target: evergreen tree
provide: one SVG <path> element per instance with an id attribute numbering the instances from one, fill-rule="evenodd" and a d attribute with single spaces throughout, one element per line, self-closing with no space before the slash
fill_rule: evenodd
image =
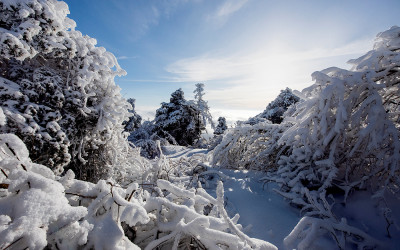
<path id="1" fill-rule="evenodd" d="M 157 134 L 172 143 L 175 141 L 180 145 L 186 146 L 193 145 L 196 140 L 200 138 L 201 132 L 204 128 L 203 124 L 200 117 L 200 111 L 193 105 L 187 102 L 184 98 L 184 93 L 181 88 L 171 94 L 170 102 L 168 103 L 162 102 L 161 107 L 156 111 L 155 124 Z"/>
<path id="2" fill-rule="evenodd" d="M 51 167 L 56 174 L 63 172 L 65 167 L 74 170 L 79 178 L 93 180 L 110 175 L 113 170 L 111 166 L 118 161 L 120 166 L 124 160 L 118 150 L 126 147 L 126 140 L 122 134 L 123 128 L 122 123 L 129 115 L 127 109 L 129 105 L 122 97 L 114 81 L 115 76 L 125 75 L 125 71 L 120 68 L 115 57 L 104 49 L 96 46 L 97 41 L 75 30 L 76 22 L 66 17 L 69 12 L 66 3 L 53 0 L 45 1 L 25 0 L 27 1 L 0 1 L 0 94 L 0 103 L 8 122 L 2 127 L 0 132 L 14 133 L 20 137 L 27 146 L 33 161 Z"/>
<path id="3" fill-rule="evenodd" d="M 196 89 L 192 92 L 195 93 L 195 101 L 194 103 L 198 109 L 199 109 L 201 118 L 204 125 L 205 126 L 207 125 L 207 121 L 210 124 L 213 129 L 215 129 L 215 125 L 212 119 L 212 116 L 209 109 L 208 102 L 203 99 L 204 94 L 205 96 L 204 90 L 204 86 L 206 86 L 202 83 L 198 83 L 194 86 L 196 86 Z"/>
<path id="4" fill-rule="evenodd" d="M 142 117 L 138 114 L 136 113 L 135 108 L 135 102 L 136 100 L 132 98 L 129 98 L 127 101 L 131 104 L 132 108 L 133 109 L 128 109 L 130 116 L 128 121 L 124 121 L 123 125 L 125 126 L 125 131 L 129 132 L 130 133 L 137 129 L 141 126 Z"/>
<path id="5" fill-rule="evenodd" d="M 293 94 L 292 90 L 288 88 L 284 89 L 286 90 L 281 90 L 280 94 L 277 97 L 277 98 L 270 103 L 269 103 L 264 112 L 260 114 L 256 117 L 264 118 L 271 121 L 272 123 L 277 124 L 281 123 L 283 119 L 283 115 L 288 108 L 292 105 L 300 100 L 301 99 L 294 94 Z"/>
<path id="6" fill-rule="evenodd" d="M 223 134 L 224 132 L 227 128 L 226 121 L 225 117 L 219 117 L 218 120 L 218 124 L 214 131 L 214 134 L 219 135 Z"/>

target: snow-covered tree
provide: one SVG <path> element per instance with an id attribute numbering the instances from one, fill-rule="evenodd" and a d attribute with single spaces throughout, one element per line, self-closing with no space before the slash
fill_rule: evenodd
<path id="1" fill-rule="evenodd" d="M 124 121 L 123 124 L 125 127 L 125 131 L 131 133 L 135 130 L 139 128 L 141 125 L 142 118 L 135 110 L 135 104 L 136 100 L 132 98 L 130 98 L 127 100 L 131 105 L 133 107 L 128 109 L 128 110 L 130 114 L 129 119 L 128 121 Z"/>
<path id="2" fill-rule="evenodd" d="M 74 170 L 81 179 L 95 179 L 111 174 L 111 165 L 124 165 L 125 158 L 121 154 L 127 146 L 123 131 L 122 122 L 129 118 L 128 104 L 119 93 L 119 89 L 114 82 L 114 77 L 126 74 L 118 65 L 115 57 L 104 49 L 96 46 L 96 40 L 82 34 L 75 30 L 76 22 L 66 17 L 69 12 L 66 3 L 53 0 L 46 1 L 28 0 L 0 1 L 0 70 L 0 102 L 8 123 L 0 129 L 4 132 L 16 133 L 26 144 L 33 160 L 52 168 L 58 175 L 66 167 Z"/>
<path id="3" fill-rule="evenodd" d="M 218 119 L 218 123 L 214 131 L 215 136 L 216 135 L 220 135 L 224 133 L 224 132 L 227 128 L 226 120 L 225 117 L 219 117 Z"/>
<path id="4" fill-rule="evenodd" d="M 186 146 L 191 145 L 198 139 L 200 138 L 201 132 L 204 128 L 200 115 L 200 111 L 193 105 L 187 102 L 184 98 L 184 93 L 181 88 L 171 94 L 170 102 L 168 103 L 163 102 L 160 108 L 156 111 L 155 124 L 157 134 L 161 137 L 166 139 L 172 143 L 175 141 L 180 145 Z"/>
<path id="5" fill-rule="evenodd" d="M 270 120 L 272 123 L 277 124 L 281 123 L 283 119 L 283 115 L 288 108 L 290 106 L 294 104 L 300 100 L 300 98 L 294 94 L 293 93 L 291 89 L 287 88 L 285 90 L 281 90 L 280 94 L 278 95 L 276 99 L 269 103 L 265 110 L 260 114 L 256 117 L 264 118 Z"/>
<path id="6" fill-rule="evenodd" d="M 195 99 L 194 103 L 200 112 L 200 115 L 202 119 L 203 125 L 206 126 L 208 122 L 208 124 L 210 124 L 212 129 L 215 129 L 215 125 L 212 119 L 212 116 L 209 109 L 208 102 L 203 99 L 204 94 L 205 96 L 204 90 L 204 86 L 206 86 L 202 83 L 198 83 L 194 86 L 196 86 L 196 88 L 193 92 L 195 95 Z"/>
<path id="7" fill-rule="evenodd" d="M 285 132 L 279 141 L 290 147 L 290 154 L 288 158 L 282 158 L 281 166 L 292 172 L 289 178 L 304 179 L 302 185 L 324 189 L 333 185 L 338 186 L 348 195 L 351 190 L 368 186 L 373 191 L 382 191 L 381 195 L 397 186 L 399 181 L 398 176 L 400 169 L 400 138 L 397 101 L 399 97 L 399 77 L 398 70 L 400 66 L 399 54 L 400 34 L 400 28 L 394 27 L 389 30 L 379 34 L 373 50 L 358 59 L 350 61 L 354 64 L 353 70 L 349 71 L 337 68 L 331 68 L 312 74 L 316 84 L 303 90 L 304 102 L 296 106 L 297 110 L 292 116 L 295 122 L 293 126 Z M 292 176 L 296 171 L 289 166 L 299 169 L 296 176 Z"/>

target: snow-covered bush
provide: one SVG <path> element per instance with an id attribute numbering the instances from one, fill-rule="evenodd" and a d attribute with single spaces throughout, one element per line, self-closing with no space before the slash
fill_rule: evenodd
<path id="1" fill-rule="evenodd" d="M 170 143 L 174 143 L 174 140 L 180 145 L 186 146 L 191 145 L 201 136 L 201 132 L 204 128 L 202 121 L 200 118 L 200 111 L 193 105 L 187 102 L 184 98 L 184 93 L 181 88 L 171 94 L 170 102 L 168 103 L 163 102 L 160 108 L 156 111 L 155 124 L 157 134 L 161 137 L 167 139 Z"/>
<path id="2" fill-rule="evenodd" d="M 217 165 L 228 168 L 245 169 L 262 170 L 266 171 L 277 168 L 277 160 L 285 149 L 285 147 L 283 147 L 277 143 L 283 132 L 287 129 L 288 125 L 272 124 L 268 121 L 265 121 L 251 125 L 243 123 L 233 128 L 227 130 L 219 143 L 213 150 L 213 156 L 212 165 Z"/>
<path id="3" fill-rule="evenodd" d="M 240 121 L 236 124 L 245 124 L 254 125 L 261 122 L 271 121 L 267 119 L 260 116 L 256 116 L 254 117 L 250 117 L 248 120 L 244 121 Z"/>
<path id="4" fill-rule="evenodd" d="M 82 34 L 75 30 L 76 22 L 66 17 L 69 12 L 66 3 L 53 0 L 16 0 L 16 1 L 0 1 L 0 70 L 0 102 L 8 123 L 1 127 L 2 132 L 16 133 L 26 144 L 33 161 L 48 166 L 57 174 L 62 173 L 65 167 L 75 170 L 79 178 L 95 180 L 102 176 L 109 176 L 112 171 L 111 166 L 125 164 L 119 153 L 123 151 L 127 144 L 123 131 L 122 122 L 129 118 L 129 104 L 122 98 L 113 78 L 126 73 L 120 68 L 114 56 L 103 48 L 96 46 L 96 40 Z"/>
<path id="5" fill-rule="evenodd" d="M 245 121 L 238 121 L 235 128 L 231 129 L 221 138 L 216 137 L 212 142 L 210 149 L 213 149 L 213 164 L 219 165 L 225 167 L 242 169 L 269 170 L 274 169 L 278 166 L 277 162 L 281 154 L 286 152 L 286 147 L 277 143 L 283 132 L 292 125 L 288 122 L 281 125 L 286 111 L 286 116 L 290 116 L 296 109 L 295 104 L 301 99 L 288 88 L 284 90 L 282 90 L 278 97 L 267 106 L 266 110 L 262 113 Z M 219 123 L 214 132 L 216 135 L 223 134 L 227 128 L 225 118 L 221 117 L 218 119 Z"/>
<path id="6" fill-rule="evenodd" d="M 0 134 L 0 168 L 1 172 L 0 179 L 0 249 L 22 249 L 26 248 L 33 249 L 42 249 L 52 242 L 60 242 L 59 247 L 62 249 L 74 248 L 87 242 L 87 236 L 92 227 L 87 221 L 81 221 L 88 213 L 87 208 L 79 206 L 75 207 L 70 205 L 67 198 L 65 197 L 64 188 L 56 179 L 54 173 L 47 167 L 37 164 L 31 162 L 28 151 L 23 142 L 16 136 L 12 134 Z"/>
<path id="7" fill-rule="evenodd" d="M 383 105 L 381 93 L 384 93 L 385 85 L 374 82 L 369 76 L 371 72 L 351 72 L 335 68 L 331 68 L 320 72 L 315 72 L 313 76 L 316 82 L 314 86 L 303 91 L 306 98 L 304 102 L 298 106 L 294 116 L 297 122 L 281 136 L 280 143 L 290 147 L 290 153 L 288 157 L 282 157 L 279 163 L 282 167 L 281 174 L 287 166 L 288 179 L 295 178 L 302 180 L 304 185 L 310 188 L 324 189 L 333 185 L 343 188 L 346 194 L 353 188 L 371 185 L 376 190 L 382 188 L 382 186 L 389 187 L 397 182 L 395 175 L 398 171 L 400 144 L 398 130 Z"/>
<path id="8" fill-rule="evenodd" d="M 297 106 L 297 110 L 293 116 L 295 120 L 294 125 L 283 134 L 280 143 L 290 146 L 288 157 L 281 157 L 278 181 L 286 191 L 281 194 L 290 198 L 292 202 L 304 206 L 308 214 L 330 221 L 329 225 L 339 224 L 338 220 L 331 214 L 315 212 L 320 205 L 310 207 L 311 199 L 317 204 L 325 204 L 324 197 L 332 187 L 340 189 L 344 192 L 344 203 L 353 192 L 360 189 L 367 189 L 375 199 L 385 200 L 388 194 L 398 194 L 400 182 L 400 141 L 398 113 L 399 107 L 397 101 L 399 97 L 400 39 L 400 28 L 394 27 L 389 30 L 378 34 L 374 49 L 363 56 L 350 62 L 354 64 L 352 71 L 335 68 L 330 68 L 323 71 L 314 73 L 315 84 L 309 88 L 303 90 L 304 102 Z M 375 244 L 355 230 L 333 228 L 342 232 L 344 238 L 354 236 L 358 239 L 358 246 Z M 387 213 L 383 213 L 381 218 L 388 221 L 387 234 L 390 238 L 390 225 L 394 223 Z M 344 247 L 344 242 L 340 242 L 339 246 Z M 384 212 L 390 208 L 382 208 Z"/>
<path id="9" fill-rule="evenodd" d="M 158 145 L 157 140 L 163 146 L 170 145 L 169 140 L 174 144 L 177 144 L 175 140 L 172 136 L 169 136 L 168 139 L 163 138 L 158 135 L 154 122 L 150 121 L 145 121 L 140 127 L 136 129 L 129 135 L 128 139 L 136 148 L 140 148 L 140 154 L 141 156 L 149 159 L 153 159 L 160 156 L 161 152 L 160 148 Z"/>
<path id="10" fill-rule="evenodd" d="M 351 62 L 355 64 L 352 72 L 336 68 L 330 68 L 313 74 L 316 83 L 302 92 L 305 97 L 304 102 L 297 106 L 297 110 L 293 115 L 295 121 L 294 125 L 283 134 L 280 143 L 290 146 L 290 156 L 281 158 L 280 165 L 287 167 L 289 172 L 299 168 L 296 178 L 301 179 L 310 187 L 325 189 L 333 185 L 340 187 L 348 194 L 351 189 L 369 187 L 375 191 L 381 190 L 396 191 L 395 186 L 400 184 L 398 179 L 400 158 L 399 124 L 397 119 L 398 113 L 398 106 L 393 106 L 399 92 L 398 81 L 392 80 L 400 65 L 399 52 L 400 36 L 400 28 L 395 27 L 387 31 L 379 34 L 374 49 L 365 56 Z M 390 65 L 386 65 L 389 60 Z"/>
<path id="11" fill-rule="evenodd" d="M 270 243 L 248 237 L 241 230 L 241 225 L 237 224 L 238 214 L 233 219 L 229 218 L 224 208 L 224 195 L 222 182 L 219 182 L 217 189 L 217 198 L 210 196 L 203 188 L 191 189 L 187 190 L 164 180 L 158 180 L 157 185 L 157 189 L 160 194 L 159 198 L 148 196 L 146 200 L 145 208 L 152 218 L 152 222 L 137 228 L 142 232 L 138 233 L 135 241 L 140 246 L 145 243 L 145 249 L 152 249 L 163 246 L 169 249 L 176 249 L 180 248 L 189 249 L 193 248 L 200 249 L 278 249 Z M 160 191 L 165 190 L 165 195 Z M 205 209 L 207 207 L 212 209 Z"/>
<path id="12" fill-rule="evenodd" d="M 208 173 L 199 171 L 197 160 L 180 160 L 176 166 L 180 171 L 169 171 L 170 179 L 177 181 L 177 185 L 161 179 L 154 183 L 144 182 L 140 183 L 132 182 L 122 186 L 111 180 L 101 180 L 96 184 L 75 179 L 74 173 L 69 169 L 62 178 L 56 176 L 49 168 L 32 162 L 29 158 L 27 149 L 24 144 L 17 136 L 10 134 L 0 134 L 0 247 L 4 249 L 42 249 L 46 247 L 53 249 L 139 249 L 139 246 L 145 249 L 153 249 L 161 245 L 171 249 L 183 248 L 238 249 L 277 249 L 272 245 L 266 242 L 250 238 L 241 231 L 241 225 L 237 224 L 240 215 L 230 218 L 224 208 L 224 198 L 222 182 L 217 185 L 217 198 L 213 198 L 202 188 L 198 178 L 194 180 L 184 173 L 196 173 L 198 177 Z M 155 166 L 161 166 L 165 158 L 161 158 Z M 172 176 L 179 172 L 180 176 Z M 184 167 L 188 171 L 181 171 Z"/>

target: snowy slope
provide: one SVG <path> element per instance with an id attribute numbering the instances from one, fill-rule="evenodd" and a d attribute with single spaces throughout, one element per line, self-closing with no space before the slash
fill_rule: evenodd
<path id="1" fill-rule="evenodd" d="M 245 232 L 251 237 L 258 238 L 270 242 L 282 250 L 283 246 L 283 240 L 290 232 L 292 228 L 296 225 L 300 218 L 297 210 L 289 206 L 288 203 L 272 190 L 273 185 L 263 188 L 262 183 L 258 182 L 259 178 L 262 173 L 257 173 L 253 172 L 221 169 L 220 171 L 229 177 L 224 181 L 225 193 L 228 211 L 232 217 L 235 213 L 239 213 L 240 217 L 239 222 L 246 229 Z M 215 189 L 212 187 L 210 192 Z"/>
<path id="2" fill-rule="evenodd" d="M 253 238 L 257 238 L 272 243 L 280 249 L 290 249 L 294 246 L 285 246 L 283 242 L 285 238 L 290 234 L 302 217 L 299 210 L 289 205 L 287 201 L 273 190 L 278 188 L 277 184 L 271 183 L 264 185 L 259 181 L 265 174 L 262 172 L 241 170 L 220 169 L 212 169 L 221 174 L 208 179 L 204 188 L 213 196 L 216 196 L 215 190 L 217 186 L 217 182 L 221 176 L 224 184 L 225 198 L 225 206 L 230 217 L 234 217 L 237 212 L 240 216 L 239 223 L 242 225 L 246 234 Z M 338 216 L 347 218 L 350 225 L 355 226 L 364 230 L 369 234 L 379 240 L 386 249 L 399 249 L 400 241 L 400 229 L 396 219 L 393 222 L 391 231 L 395 231 L 396 235 L 392 235 L 392 238 L 385 237 L 387 224 L 384 219 L 379 215 L 381 214 L 370 198 L 370 194 L 360 194 L 356 197 L 347 203 L 346 207 L 341 204 L 335 204 L 334 211 Z M 178 146 L 163 147 L 163 152 L 167 157 L 175 159 L 197 155 L 207 154 L 207 150 L 201 149 L 194 149 Z M 336 244 L 329 235 L 321 233 L 318 239 L 314 240 L 312 245 L 308 249 L 338 249 Z M 398 201 L 394 200 L 387 201 L 392 209 L 390 218 L 400 218 L 400 212 Z"/>
<path id="3" fill-rule="evenodd" d="M 298 210 L 289 206 L 287 202 L 279 195 L 273 191 L 274 186 L 271 184 L 263 189 L 263 184 L 258 181 L 264 173 L 249 171 L 237 171 L 225 169 L 217 169 L 227 177 L 223 180 L 224 184 L 226 208 L 231 218 L 238 212 L 240 216 L 239 223 L 243 226 L 245 233 L 251 237 L 261 239 L 270 242 L 275 245 L 280 249 L 284 249 L 283 240 L 290 232 L 300 219 Z M 179 146 L 168 146 L 163 148 L 163 153 L 171 158 L 189 157 L 194 155 L 208 153 L 203 149 L 192 149 Z M 208 179 L 209 186 L 204 187 L 209 193 L 215 197 L 216 183 L 216 178 L 214 183 Z"/>

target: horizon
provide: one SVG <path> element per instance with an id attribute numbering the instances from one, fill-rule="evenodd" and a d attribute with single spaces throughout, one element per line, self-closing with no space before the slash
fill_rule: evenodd
<path id="1" fill-rule="evenodd" d="M 231 1 L 188 1 L 182 0 L 160 1 L 148 1 L 67 0 L 71 14 L 67 15 L 77 23 L 76 29 L 98 40 L 98 46 L 104 47 L 116 56 L 121 67 L 127 71 L 127 76 L 115 78 L 115 82 L 121 87 L 123 97 L 136 99 L 136 110 L 145 120 L 152 119 L 161 102 L 168 102 L 172 92 L 179 88 L 183 89 L 187 100 L 193 99 L 193 91 L 197 82 L 205 83 L 205 99 L 208 103 L 214 120 L 223 115 L 231 125 L 238 120 L 243 120 L 262 112 L 269 103 L 286 87 L 299 91 L 312 84 L 311 73 L 333 66 L 350 69 L 346 62 L 371 50 L 376 34 L 399 24 L 396 12 L 400 6 L 400 2 L 394 1 L 377 2 L 373 1 L 339 1 L 334 3 L 315 1 L 300 2 L 291 0 L 286 2 L 245 0 Z"/>

